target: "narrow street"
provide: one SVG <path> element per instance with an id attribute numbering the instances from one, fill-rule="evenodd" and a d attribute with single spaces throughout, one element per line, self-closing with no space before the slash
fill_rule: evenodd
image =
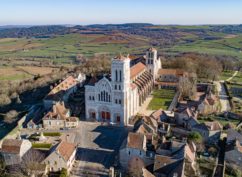
<path id="1" fill-rule="evenodd" d="M 221 112 L 226 112 L 231 110 L 231 109 L 227 93 L 226 94 L 224 83 L 219 81 L 215 81 L 215 83 L 218 93 L 221 105 Z"/>
<path id="2" fill-rule="evenodd" d="M 227 138 L 223 138 L 223 140 L 220 140 L 218 145 L 219 145 L 220 148 L 218 158 L 218 163 L 216 167 L 215 172 L 213 176 L 214 177 L 224 177 L 225 165 L 224 158 L 225 160 L 225 150 Z"/>

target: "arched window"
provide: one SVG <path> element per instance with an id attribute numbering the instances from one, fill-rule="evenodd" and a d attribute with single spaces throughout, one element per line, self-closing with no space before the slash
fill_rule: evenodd
<path id="1" fill-rule="evenodd" d="M 98 98 L 100 102 L 100 94 L 98 94 Z"/>
<path id="2" fill-rule="evenodd" d="M 122 80 L 122 71 L 120 69 L 120 83 Z"/>
<path id="3" fill-rule="evenodd" d="M 119 71 L 115 70 L 115 81 L 118 81 L 118 72 Z"/>
<path id="4" fill-rule="evenodd" d="M 106 102 L 108 102 L 108 93 L 106 91 Z"/>

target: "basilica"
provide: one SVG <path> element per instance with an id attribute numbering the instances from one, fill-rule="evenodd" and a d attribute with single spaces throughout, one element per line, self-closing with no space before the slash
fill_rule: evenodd
<path id="1" fill-rule="evenodd" d="M 140 108 L 146 99 L 153 89 L 154 83 L 158 76 L 158 72 L 161 67 L 161 63 L 160 59 L 157 55 L 157 49 L 151 48 L 147 50 L 145 55 L 141 57 L 137 57 L 129 55 L 125 56 L 120 55 L 112 59 L 111 70 L 111 75 L 105 75 L 101 77 L 93 77 L 90 81 L 85 87 L 85 99 L 86 119 L 95 119 L 98 121 L 108 122 L 122 126 L 126 126 L 129 125 L 129 121 L 133 116 L 137 114 Z"/>

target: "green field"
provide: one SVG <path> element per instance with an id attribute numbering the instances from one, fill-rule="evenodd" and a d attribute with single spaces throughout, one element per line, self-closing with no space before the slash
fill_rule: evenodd
<path id="1" fill-rule="evenodd" d="M 148 106 L 148 109 L 151 110 L 157 110 L 161 108 L 164 110 L 167 110 L 175 94 L 175 91 L 170 89 L 160 89 L 158 90 L 154 90 L 152 93 L 153 98 L 152 99 Z"/>
<path id="2" fill-rule="evenodd" d="M 164 49 L 168 52 L 176 52 L 174 53 L 183 52 L 193 52 L 205 54 L 220 55 L 236 57 L 240 59 L 242 59 L 242 44 L 241 46 L 242 40 L 242 35 L 238 35 L 231 38 L 226 38 L 226 35 L 224 34 L 215 33 L 214 36 L 218 35 L 222 35 L 224 37 L 220 39 L 211 40 L 207 40 L 191 36 L 191 38 L 187 37 L 185 39 L 189 39 L 193 42 L 181 42 L 174 46 L 170 48 L 169 48 Z"/>
<path id="3" fill-rule="evenodd" d="M 144 53 L 146 49 L 152 45 L 150 41 L 155 41 L 163 43 L 167 39 L 160 38 L 154 39 L 152 37 L 119 33 L 111 35 L 99 34 L 86 34 L 70 33 L 72 34 L 59 35 L 49 38 L 12 38 L 0 39 L 0 56 L 1 60 L 0 64 L 11 65 L 11 61 L 9 64 L 9 58 L 15 65 L 28 60 L 27 63 L 35 63 L 39 61 L 44 62 L 44 61 L 56 64 L 73 64 L 77 54 L 81 54 L 87 57 L 91 57 L 97 54 L 104 53 L 113 56 L 120 53 L 131 53 L 140 54 Z M 151 28 L 161 28 L 175 30 L 173 29 L 182 30 L 188 30 L 185 32 L 173 32 L 177 42 L 172 43 L 172 45 L 157 45 L 156 47 L 160 53 L 169 54 L 176 54 L 184 52 L 193 52 L 206 54 L 230 56 L 242 59 L 242 34 L 232 35 L 216 32 L 209 32 L 210 26 L 154 26 Z M 193 32 L 192 30 L 207 30 L 205 36 L 199 35 L 197 32 Z M 204 36 L 215 37 L 214 39 L 206 39 Z M 8 62 L 2 62 L 6 60 L 8 60 Z"/>
<path id="4" fill-rule="evenodd" d="M 56 63 L 67 64 L 72 63 L 75 59 L 77 54 L 82 54 L 87 57 L 91 57 L 96 54 L 105 53 L 113 55 L 119 54 L 120 52 L 125 53 L 129 53 L 136 52 L 142 48 L 147 48 L 149 45 L 142 45 L 146 43 L 145 39 L 134 38 L 134 43 L 138 41 L 142 41 L 141 44 L 131 44 L 129 42 L 125 42 L 112 40 L 109 42 L 104 38 L 107 36 L 101 35 L 92 35 L 71 34 L 61 35 L 53 38 L 41 39 L 34 39 L 36 38 L 28 39 L 18 39 L 0 40 L 0 57 L 3 59 L 7 59 L 11 58 L 11 61 L 15 59 L 21 61 L 22 58 L 31 59 L 31 62 L 42 61 L 51 61 Z M 136 45 L 133 47 L 129 47 L 129 45 Z M 107 42 L 102 42 L 103 39 Z"/>

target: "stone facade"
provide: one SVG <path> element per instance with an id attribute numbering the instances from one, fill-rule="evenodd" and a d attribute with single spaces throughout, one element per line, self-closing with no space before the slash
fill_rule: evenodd
<path id="1" fill-rule="evenodd" d="M 55 171 L 53 172 L 60 171 L 62 170 L 62 168 L 68 169 L 67 170 L 69 173 L 71 169 L 75 160 L 76 152 L 76 146 L 73 144 L 62 141 L 50 154 L 43 162 L 45 164 L 49 167 L 49 171 Z"/>
<path id="2" fill-rule="evenodd" d="M 4 159 L 6 165 L 12 165 L 19 164 L 21 161 L 23 156 L 31 149 L 32 145 L 30 141 L 26 140 L 9 139 L 5 139 L 2 144 L 1 151 L 1 153 Z"/>

